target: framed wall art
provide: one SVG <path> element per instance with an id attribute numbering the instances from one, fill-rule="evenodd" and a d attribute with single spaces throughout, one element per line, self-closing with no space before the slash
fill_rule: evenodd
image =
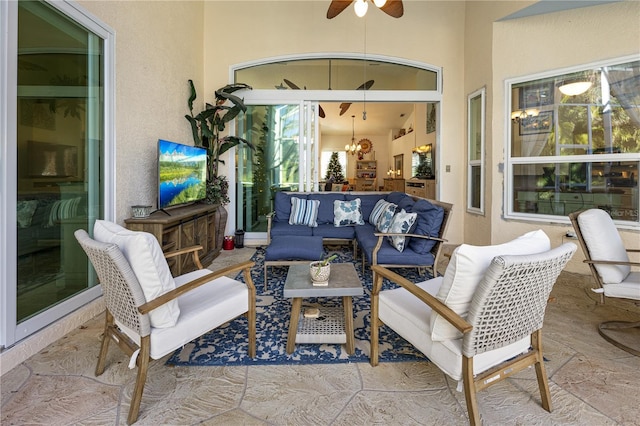
<path id="1" fill-rule="evenodd" d="M 521 87 L 519 94 L 519 108 L 522 109 L 552 105 L 554 102 L 554 82 L 545 82 L 547 83 L 534 84 Z"/>
<path id="2" fill-rule="evenodd" d="M 520 120 L 519 127 L 519 134 L 524 135 L 543 134 L 550 133 L 553 127 L 553 111 L 541 111 L 537 116 L 533 117 L 528 117 Z"/>

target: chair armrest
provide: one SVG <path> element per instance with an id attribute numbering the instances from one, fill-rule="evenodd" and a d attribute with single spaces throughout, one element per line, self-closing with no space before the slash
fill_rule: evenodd
<path id="1" fill-rule="evenodd" d="M 588 264 L 592 264 L 596 265 L 600 264 L 605 265 L 619 265 L 636 266 L 640 266 L 640 262 L 629 262 L 619 261 L 597 260 L 589 260 L 585 259 L 583 262 Z"/>
<path id="2" fill-rule="evenodd" d="M 187 247 L 177 250 L 164 253 L 165 258 L 168 259 L 179 255 L 191 253 L 193 257 L 194 263 L 199 269 L 204 269 L 200 261 L 198 252 L 204 248 L 200 245 L 192 246 Z"/>
<path id="3" fill-rule="evenodd" d="M 147 314 L 152 310 L 202 285 L 236 271 L 244 270 L 245 281 L 250 290 L 255 291 L 255 288 L 253 282 L 250 278 L 250 270 L 254 265 L 255 263 L 251 261 L 246 261 L 241 263 L 227 267 L 195 279 L 186 283 L 175 289 L 163 294 L 156 298 L 138 307 L 138 311 L 142 314 Z M 246 279 L 248 275 L 250 279 Z"/>
<path id="4" fill-rule="evenodd" d="M 267 244 L 270 244 L 271 240 L 271 234 L 272 222 L 273 218 L 275 215 L 275 211 L 271 211 L 273 212 L 269 212 L 266 216 L 268 222 L 267 223 Z"/>
<path id="5" fill-rule="evenodd" d="M 372 296 L 378 296 L 382 285 L 382 278 L 386 278 L 396 284 L 404 288 L 436 312 L 463 334 L 467 333 L 472 330 L 472 325 L 436 298 L 413 283 L 388 269 L 377 265 L 371 266 L 375 277 L 372 292 Z"/>
<path id="6" fill-rule="evenodd" d="M 442 242 L 446 242 L 448 240 L 442 238 L 424 235 L 418 234 L 391 233 L 374 233 L 374 235 L 378 237 L 378 241 L 372 252 L 372 256 L 373 264 L 377 264 L 377 254 L 381 246 L 383 241 L 383 237 L 388 236 L 401 236 L 428 239 Z"/>
<path id="7" fill-rule="evenodd" d="M 374 233 L 374 235 L 378 237 L 391 236 L 402 236 L 415 238 L 419 238 L 433 240 L 443 242 L 447 242 L 448 240 L 441 238 L 433 236 L 418 234 L 393 233 Z"/>

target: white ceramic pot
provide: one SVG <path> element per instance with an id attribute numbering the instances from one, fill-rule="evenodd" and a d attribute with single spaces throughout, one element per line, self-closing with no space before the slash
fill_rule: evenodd
<path id="1" fill-rule="evenodd" d="M 310 274 L 312 282 L 317 283 L 327 283 L 329 279 L 330 273 L 330 263 L 328 263 L 324 266 L 321 266 L 322 261 L 316 261 L 310 263 Z"/>

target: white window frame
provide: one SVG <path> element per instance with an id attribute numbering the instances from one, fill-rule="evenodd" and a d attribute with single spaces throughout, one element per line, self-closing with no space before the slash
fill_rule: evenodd
<path id="1" fill-rule="evenodd" d="M 547 223 L 570 224 L 568 216 L 516 212 L 514 208 L 515 201 L 513 195 L 514 185 L 513 174 L 514 166 L 522 164 L 567 163 L 585 161 L 585 156 L 581 155 L 568 156 L 512 157 L 511 143 L 512 139 L 512 128 L 511 107 L 513 103 L 512 96 L 512 86 L 516 84 L 569 74 L 580 71 L 626 63 L 640 60 L 639 55 L 630 55 L 609 60 L 596 62 L 529 75 L 517 78 L 506 79 L 504 83 L 504 126 L 505 132 L 504 149 L 505 157 L 504 170 L 503 215 L 505 219 L 523 220 L 531 222 L 542 222 Z M 639 161 L 640 153 L 633 153 L 629 154 L 601 154 L 597 156 L 589 156 L 586 162 L 629 161 Z M 636 230 L 640 229 L 640 222 L 618 221 L 614 219 L 618 228 Z"/>
<path id="2" fill-rule="evenodd" d="M 468 95 L 467 100 L 467 212 L 484 215 L 485 202 L 485 151 L 486 129 L 486 86 Z M 479 199 L 480 203 L 479 207 L 473 206 L 474 191 L 473 178 L 473 168 L 480 168 L 480 189 Z M 472 101 L 478 98 L 480 96 L 480 118 L 479 129 L 472 128 Z M 480 130 L 480 157 L 476 159 L 472 159 L 472 152 L 474 133 L 476 130 Z"/>

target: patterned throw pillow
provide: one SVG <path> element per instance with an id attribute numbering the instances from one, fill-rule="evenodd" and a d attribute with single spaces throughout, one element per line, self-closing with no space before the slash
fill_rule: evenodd
<path id="1" fill-rule="evenodd" d="M 357 225 L 364 225 L 361 209 L 361 200 L 358 198 L 350 201 L 346 201 L 334 200 L 334 226 L 339 227 Z"/>
<path id="2" fill-rule="evenodd" d="M 27 201 L 17 201 L 17 220 L 19 228 L 26 228 L 31 226 L 32 218 L 37 206 L 38 200 L 29 200 Z"/>
<path id="3" fill-rule="evenodd" d="M 311 227 L 318 227 L 317 219 L 320 202 L 319 200 L 308 200 L 292 197 L 291 200 L 291 211 L 289 219 L 289 225 L 305 225 Z"/>
<path id="4" fill-rule="evenodd" d="M 408 234 L 417 218 L 417 213 L 407 213 L 404 209 L 394 215 L 387 233 L 399 233 Z M 387 238 L 390 244 L 399 251 L 402 252 L 406 245 L 405 243 L 406 237 L 402 236 L 389 236 Z"/>
<path id="5" fill-rule="evenodd" d="M 384 200 L 385 199 L 380 199 L 375 205 L 369 217 L 369 223 L 374 226 L 376 226 L 379 219 L 386 207 L 390 203 Z"/>
<path id="6" fill-rule="evenodd" d="M 376 225 L 376 231 L 383 233 L 387 232 L 390 226 L 393 218 L 395 214 L 395 212 L 397 205 L 392 203 L 387 203 L 385 207 L 380 216 Z"/>

